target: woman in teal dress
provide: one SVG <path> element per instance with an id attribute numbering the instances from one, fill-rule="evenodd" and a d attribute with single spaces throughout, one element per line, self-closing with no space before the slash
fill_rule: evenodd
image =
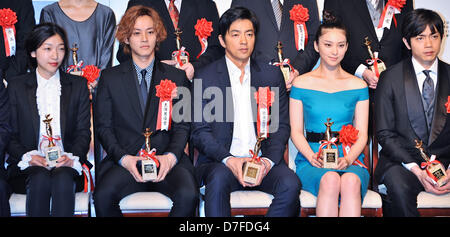
<path id="1" fill-rule="evenodd" d="M 323 24 L 319 27 L 314 44 L 316 50 L 320 55 L 320 64 L 318 68 L 308 73 L 301 75 L 294 80 L 290 95 L 290 109 L 291 139 L 299 152 L 295 160 L 296 166 L 296 172 L 302 183 L 302 189 L 317 196 L 316 216 L 360 216 L 362 201 L 367 191 L 370 176 L 363 164 L 364 157 L 362 153 L 367 141 L 369 101 L 367 84 L 362 80 L 344 71 L 341 67 L 340 63 L 344 56 L 348 46 L 346 29 L 338 20 L 325 11 Z M 343 126 L 353 126 L 358 132 L 357 137 L 353 141 L 351 148 L 344 153 L 342 144 L 337 143 L 339 152 L 338 165 L 336 169 L 323 168 L 323 162 L 319 154 L 320 141 L 325 139 L 326 125 L 328 117 L 332 121 L 331 130 L 333 135 L 342 130 Z"/>

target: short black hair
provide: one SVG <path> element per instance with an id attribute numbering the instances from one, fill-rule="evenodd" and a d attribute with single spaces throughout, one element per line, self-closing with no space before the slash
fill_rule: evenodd
<path id="1" fill-rule="evenodd" d="M 27 54 L 29 61 L 29 67 L 34 70 L 37 66 L 36 58 L 31 57 L 31 53 L 35 51 L 49 38 L 55 35 L 59 35 L 62 39 L 64 44 L 65 52 L 64 58 L 61 65 L 63 65 L 66 61 L 69 53 L 69 49 L 68 42 L 65 30 L 59 26 L 55 24 L 51 23 L 41 23 L 43 24 L 36 25 L 28 35 L 25 42 L 25 46 Z"/>
<path id="2" fill-rule="evenodd" d="M 406 39 L 410 45 L 410 39 L 419 35 L 424 32 L 427 26 L 431 29 L 432 34 L 439 33 L 442 39 L 444 32 L 444 24 L 442 18 L 435 12 L 431 10 L 425 9 L 416 9 L 406 14 L 405 18 L 402 25 L 402 37 Z"/>
<path id="3" fill-rule="evenodd" d="M 255 36 L 258 32 L 259 26 L 259 22 L 255 14 L 250 10 L 246 8 L 242 7 L 233 7 L 224 12 L 223 14 L 219 20 L 219 31 L 218 33 L 224 37 L 233 22 L 237 20 L 241 20 L 246 19 L 251 21 L 255 32 Z"/>
<path id="4" fill-rule="evenodd" d="M 315 41 L 318 42 L 320 37 L 323 35 L 323 30 L 326 29 L 339 29 L 344 31 L 347 41 L 349 40 L 349 34 L 347 29 L 343 23 L 340 18 L 335 15 L 334 12 L 328 10 L 324 10 L 322 19 L 323 17 L 322 23 L 317 30 L 316 35 Z"/>

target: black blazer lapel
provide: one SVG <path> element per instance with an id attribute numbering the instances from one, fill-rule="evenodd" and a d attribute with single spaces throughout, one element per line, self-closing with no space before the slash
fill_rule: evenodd
<path id="1" fill-rule="evenodd" d="M 150 128 L 152 132 L 156 130 L 157 117 L 154 115 L 158 113 L 159 105 L 159 97 L 156 96 L 156 85 L 160 84 L 161 80 L 169 79 L 165 74 L 165 70 L 159 61 L 155 57 L 155 61 L 153 69 L 149 92 L 147 99 L 144 117 L 143 129 Z"/>
<path id="2" fill-rule="evenodd" d="M 189 0 L 184 0 L 183 2 L 182 0 L 181 9 L 183 11 L 179 11 L 179 17 L 178 28 L 182 30 L 182 32 L 184 28 L 183 28 L 186 24 L 186 23 L 190 21 L 189 19 L 192 17 L 196 7 L 194 2 Z M 192 27 L 192 29 L 188 29 L 193 31 L 194 30 L 194 26 L 190 25 L 185 26 L 188 27 Z M 195 18 L 193 22 L 196 22 L 197 18 L 196 20 Z"/>
<path id="3" fill-rule="evenodd" d="M 423 107 L 423 104 L 420 92 L 418 86 L 417 81 L 411 59 L 403 61 L 403 77 L 404 81 L 405 93 L 408 115 L 409 120 L 412 127 L 416 134 L 424 143 L 428 143 L 428 131 L 426 124 L 426 119 Z"/>
<path id="4" fill-rule="evenodd" d="M 444 127 L 446 122 L 447 116 L 445 105 L 447 101 L 448 97 L 449 85 L 449 76 L 447 71 L 447 67 L 445 67 L 445 63 L 439 60 L 438 63 L 438 80 L 436 88 L 437 88 L 436 92 L 437 92 L 435 99 L 434 113 L 433 118 L 432 125 L 429 138 L 429 144 L 431 145 L 436 139 Z"/>
<path id="5" fill-rule="evenodd" d="M 67 76 L 64 72 L 60 71 L 61 94 L 60 101 L 60 119 L 61 133 L 61 137 L 62 141 L 64 141 L 64 137 L 66 125 L 66 121 L 68 116 L 68 113 L 70 113 L 70 108 L 69 110 L 72 87 L 72 82 Z"/>
<path id="6" fill-rule="evenodd" d="M 255 134 L 258 135 L 257 132 L 257 104 L 254 94 L 258 89 L 260 87 L 262 78 L 265 78 L 264 75 L 261 75 L 261 70 L 256 61 L 252 60 L 251 61 L 250 67 L 251 75 L 251 90 L 250 94 L 251 100 L 252 112 L 254 124 Z"/>
<path id="7" fill-rule="evenodd" d="M 263 4 L 266 11 L 268 17 L 272 23 L 273 26 L 276 31 L 279 32 L 279 31 L 275 17 L 272 5 L 271 4 L 271 0 L 265 0 L 261 2 Z M 280 29 L 282 26 L 283 22 L 283 18 L 284 18 L 286 17 L 284 16 L 289 14 L 289 10 L 284 7 L 283 8 L 282 17 L 282 21 L 280 25 Z M 286 5 L 286 1 L 285 0 L 284 6 Z"/>
<path id="8" fill-rule="evenodd" d="M 140 121 L 142 121 L 143 117 L 143 111 L 141 110 L 139 96 L 138 91 L 136 87 L 136 80 L 137 74 L 136 76 L 136 71 L 131 60 L 128 61 L 121 64 L 122 69 L 121 67 L 122 76 L 121 74 L 122 84 L 124 89 L 130 101 L 131 105 L 133 108 Z"/>
<path id="9" fill-rule="evenodd" d="M 40 143 L 39 142 L 39 138 L 40 120 L 37 108 L 36 94 L 37 86 L 37 80 L 36 73 L 35 71 L 31 73 L 30 72 L 30 76 L 27 81 L 27 94 L 28 102 L 30 110 L 30 113 L 35 134 L 34 135 L 36 140 L 36 144 Z"/>
<path id="10" fill-rule="evenodd" d="M 356 9 L 357 14 L 359 15 L 362 20 L 363 23 L 366 24 L 366 28 L 368 29 L 372 36 L 372 38 L 378 42 L 378 38 L 375 31 L 370 15 L 369 10 L 368 10 L 366 1 L 358 0 L 353 0 L 353 5 Z"/>

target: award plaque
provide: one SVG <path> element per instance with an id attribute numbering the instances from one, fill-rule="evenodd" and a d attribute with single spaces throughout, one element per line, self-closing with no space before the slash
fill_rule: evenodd
<path id="1" fill-rule="evenodd" d="M 56 165 L 56 161 L 61 155 L 61 149 L 54 143 L 53 138 L 53 134 L 51 124 L 52 118 L 50 118 L 50 114 L 45 115 L 45 120 L 42 121 L 46 124 L 46 128 L 47 138 L 49 142 L 47 147 L 44 148 L 44 150 L 45 158 L 50 168 L 51 167 L 55 167 Z"/>
<path id="2" fill-rule="evenodd" d="M 72 51 L 73 69 L 73 70 L 68 73 L 75 75 L 80 76 L 84 73 L 78 68 L 78 56 L 77 52 L 78 50 L 78 46 L 77 44 L 73 44 L 72 48 L 69 49 Z"/>
<path id="3" fill-rule="evenodd" d="M 181 45 L 181 40 L 180 36 L 182 33 L 178 27 L 174 33 L 176 36 L 176 41 L 177 51 L 174 51 L 172 54 L 172 60 L 173 60 L 177 61 L 176 68 L 180 68 L 183 65 L 189 63 L 189 56 L 188 54 Z"/>
<path id="4" fill-rule="evenodd" d="M 385 64 L 382 60 L 378 58 L 378 52 L 373 52 L 371 46 L 370 46 L 372 42 L 367 38 L 369 37 L 365 37 L 365 41 L 364 46 L 365 44 L 367 48 L 370 56 L 372 58 L 367 61 L 370 66 L 369 65 L 370 70 L 374 72 L 377 76 L 378 77 L 386 68 Z"/>
<path id="5" fill-rule="evenodd" d="M 279 40 L 276 47 L 278 53 L 278 57 L 280 65 L 280 69 L 286 82 L 289 80 L 289 76 L 291 71 L 291 68 L 286 64 L 282 62 L 284 62 L 282 50 L 283 47 L 281 42 Z"/>
<path id="6" fill-rule="evenodd" d="M 322 149 L 322 154 L 321 152 L 323 163 L 323 168 L 328 168 L 333 169 L 337 168 L 338 164 L 338 149 L 334 148 L 332 148 L 331 138 L 331 126 L 332 126 L 334 122 L 329 122 L 332 120 L 329 118 L 327 118 L 327 122 L 325 124 L 326 127 L 325 138 L 327 142 L 326 148 Z"/>
<path id="7" fill-rule="evenodd" d="M 438 161 L 432 158 L 428 157 L 428 156 L 425 152 L 422 146 L 423 142 L 421 141 L 415 140 L 416 146 L 415 146 L 420 152 L 421 156 L 426 162 L 427 163 L 422 163 L 421 167 L 423 168 L 425 167 L 428 175 L 435 183 L 437 185 L 440 187 L 446 184 L 446 173 L 445 169 L 442 164 Z"/>
<path id="8" fill-rule="evenodd" d="M 140 172 L 144 181 L 151 181 L 156 179 L 158 175 L 157 173 L 158 169 L 158 165 L 155 161 L 154 154 L 155 152 L 150 149 L 151 145 L 150 144 L 150 137 L 152 133 L 149 128 L 146 128 L 145 132 L 143 134 L 145 138 L 145 149 L 140 151 L 139 155 L 144 157 L 147 159 L 141 161 L 138 168 L 141 172 Z"/>
<path id="9" fill-rule="evenodd" d="M 260 152 L 261 142 L 266 138 L 264 137 L 258 137 L 253 151 L 251 151 L 252 156 L 252 160 L 244 163 L 243 170 L 243 178 L 244 182 L 251 184 L 256 184 L 258 178 L 260 174 L 262 166 L 260 159 L 258 156 L 259 150 Z"/>

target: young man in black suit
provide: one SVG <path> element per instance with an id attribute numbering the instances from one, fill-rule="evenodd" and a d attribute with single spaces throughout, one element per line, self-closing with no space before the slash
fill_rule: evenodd
<path id="1" fill-rule="evenodd" d="M 223 50 L 220 46 L 218 39 L 217 27 L 218 21 L 218 12 L 215 3 L 210 0 L 129 0 L 127 9 L 133 6 L 140 5 L 151 7 L 157 11 L 161 18 L 167 32 L 167 36 L 165 40 L 160 43 L 156 56 L 164 62 L 174 66 L 177 63 L 172 60 L 172 54 L 177 48 L 175 31 L 178 27 L 182 33 L 180 37 L 181 41 L 181 46 L 184 46 L 190 55 L 189 60 L 190 62 L 182 66 L 180 69 L 184 70 L 188 79 L 192 80 L 196 70 L 223 56 Z M 208 44 L 206 51 L 198 58 L 197 57 L 202 50 L 198 37 L 196 36 L 194 27 L 200 18 L 204 18 L 208 21 L 212 22 L 212 26 L 213 30 L 207 40 Z M 121 46 L 116 56 L 120 63 L 129 59 L 129 56 L 124 54 Z"/>
<path id="2" fill-rule="evenodd" d="M 437 13 L 423 9 L 416 9 L 405 16 L 402 28 L 403 42 L 411 52 L 412 56 L 391 67 L 381 75 L 375 96 L 375 119 L 377 126 L 377 137 L 382 147 L 378 164 L 375 171 L 375 177 L 380 184 L 384 184 L 387 189 L 387 198 L 384 203 L 385 216 L 419 216 L 417 209 L 417 196 L 422 190 L 438 195 L 450 192 L 450 171 L 447 167 L 450 163 L 450 104 L 449 100 L 450 90 L 450 66 L 438 59 L 444 31 L 444 23 Z M 424 160 L 416 146 L 415 140 L 423 142 L 423 147 L 428 156 L 436 155 L 436 159 L 442 163 L 447 174 L 447 184 L 441 187 L 435 185 L 426 172 L 419 167 Z"/>
<path id="3" fill-rule="evenodd" d="M 165 28 L 157 12 L 151 8 L 142 6 L 136 6 L 129 9 L 122 18 L 118 28 L 117 37 L 127 53 L 131 52 L 131 59 L 117 66 L 103 71 L 100 79 L 94 111 L 95 117 L 95 127 L 101 144 L 108 155 L 99 164 L 97 184 L 94 194 L 94 200 L 97 216 L 121 216 L 122 214 L 118 204 L 123 197 L 136 192 L 149 191 L 157 191 L 166 195 L 174 202 L 169 216 L 193 216 L 198 200 L 198 190 L 192 172 L 193 167 L 189 159 L 183 152 L 188 139 L 190 127 L 189 123 L 183 121 L 179 122 L 172 121 L 171 129 L 157 131 L 158 111 L 160 99 L 156 96 L 156 87 L 165 79 L 171 80 L 178 87 L 190 88 L 184 72 L 176 68 L 160 62 L 156 55 L 156 50 L 166 36 Z M 159 162 L 160 166 L 156 180 L 145 182 L 136 166 L 138 161 L 146 159 L 137 154 L 146 143 L 143 133 L 147 127 L 155 134 L 151 136 L 151 147 L 156 149 L 156 158 Z M 179 99 L 173 99 L 174 105 Z"/>
<path id="4" fill-rule="evenodd" d="M 249 59 L 253 51 L 258 28 L 258 24 L 255 15 L 245 8 L 236 7 L 230 9 L 223 14 L 219 22 L 220 41 L 226 52 L 224 57 L 199 70 L 196 74 L 196 78 L 202 79 L 203 91 L 194 95 L 194 105 L 197 97 L 215 88 L 219 88 L 223 96 L 223 112 L 215 107 L 214 116 L 224 115 L 215 120 L 205 113 L 197 122 L 195 110 L 192 135 L 194 146 L 200 151 L 196 165 L 196 176 L 199 182 L 205 185 L 205 216 L 231 216 L 230 195 L 232 191 L 248 189 L 256 189 L 272 194 L 274 198 L 266 216 L 297 216 L 299 209 L 299 195 L 301 187 L 298 177 L 286 164 L 283 157 L 290 131 L 288 108 L 288 97 L 283 77 L 279 69 L 270 65 L 266 62 Z M 270 116 L 271 124 L 269 128 L 270 136 L 261 142 L 261 154 L 255 154 L 261 157 L 261 174 L 257 178 L 256 182 L 251 184 L 245 182 L 242 175 L 244 162 L 251 160 L 249 150 L 253 149 L 257 140 L 256 135 L 260 135 L 261 128 L 257 126 L 256 119 L 255 100 L 252 88 L 257 90 L 268 86 L 275 94 Z M 202 111 L 208 110 L 212 101 L 206 98 L 202 98 Z M 233 105 L 232 109 L 225 109 L 226 105 Z"/>
<path id="5" fill-rule="evenodd" d="M 0 217 L 7 217 L 10 215 L 9 198 L 11 190 L 7 182 L 6 176 L 6 172 L 4 168 L 5 156 L 5 151 L 7 147 L 10 135 L 11 130 L 9 122 L 10 112 L 10 108 L 7 91 L 3 83 L 0 83 Z"/>

